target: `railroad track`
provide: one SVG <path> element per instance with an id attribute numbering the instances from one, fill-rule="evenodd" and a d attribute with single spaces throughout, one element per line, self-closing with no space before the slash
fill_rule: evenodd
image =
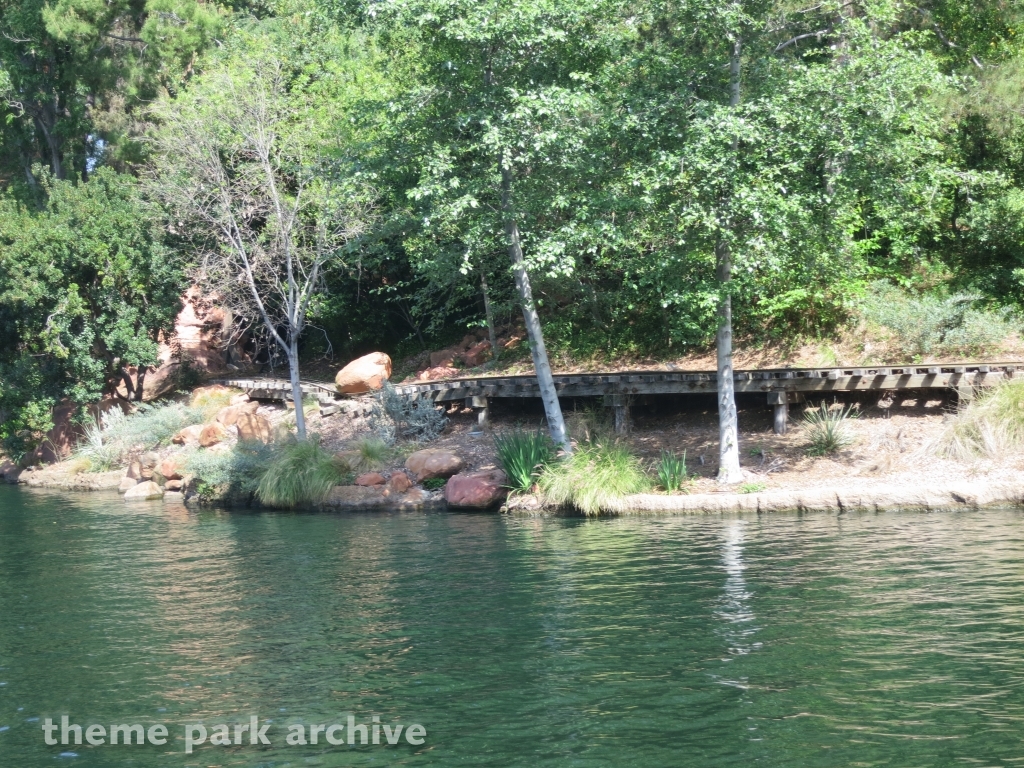
<path id="1" fill-rule="evenodd" d="M 783 368 L 736 371 L 733 376 L 736 393 L 763 394 L 774 409 L 776 432 L 784 432 L 789 403 L 802 401 L 808 394 L 903 390 L 955 390 L 962 396 L 976 389 L 995 385 L 1005 380 L 1024 376 L 1024 363 L 972 363 L 850 367 Z M 602 397 L 605 405 L 615 409 L 617 429 L 628 425 L 630 401 L 637 396 L 672 394 L 714 394 L 717 390 L 717 372 L 663 370 L 554 375 L 555 389 L 561 397 Z M 489 398 L 540 398 L 539 387 L 535 375 L 513 376 L 471 376 L 441 381 L 396 384 L 396 391 L 413 399 L 426 399 L 437 403 L 461 400 L 478 411 L 480 423 L 486 424 Z M 243 389 L 256 399 L 281 400 L 291 398 L 291 385 L 287 380 L 254 378 L 221 379 L 219 383 Z M 346 396 L 338 394 L 332 383 L 302 382 L 302 392 L 318 396 L 322 412 L 357 411 Z M 358 409 L 364 412 L 369 407 L 364 404 Z"/>

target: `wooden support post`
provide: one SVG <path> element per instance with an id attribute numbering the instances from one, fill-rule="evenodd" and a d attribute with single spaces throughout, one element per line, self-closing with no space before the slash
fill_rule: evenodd
<path id="1" fill-rule="evenodd" d="M 625 434 L 629 431 L 631 424 L 629 396 L 627 395 L 615 394 L 617 395 L 607 395 L 603 397 L 604 406 L 613 408 L 614 420 L 614 430 L 616 434 Z"/>
<path id="2" fill-rule="evenodd" d="M 786 392 L 768 392 L 768 404 L 774 406 L 774 413 L 773 432 L 778 435 L 786 434 L 788 423 L 789 407 L 788 409 L 789 399 Z"/>
<path id="3" fill-rule="evenodd" d="M 489 405 L 487 396 L 471 396 L 466 398 L 465 402 L 466 406 L 477 409 L 477 421 L 479 429 L 486 429 L 489 425 Z"/>

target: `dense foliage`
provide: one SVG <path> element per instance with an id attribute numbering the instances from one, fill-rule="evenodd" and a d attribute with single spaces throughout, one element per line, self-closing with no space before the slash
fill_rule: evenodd
<path id="1" fill-rule="evenodd" d="M 486 297 L 496 326 L 515 321 L 520 308 L 506 241 L 510 217 L 515 219 L 545 336 L 553 350 L 578 356 L 673 355 L 710 344 L 724 297 L 731 297 L 736 333 L 753 337 L 830 334 L 857 314 L 887 327 L 907 354 L 973 350 L 986 338 L 1011 331 L 1024 294 L 1024 56 L 1020 43 L 1020 1 L 673 0 L 287 0 L 219 5 L 182 0 L 92 4 L 77 0 L 0 0 L 0 325 L 0 405 L 4 438 L 38 433 L 62 398 L 85 404 L 116 385 L 122 368 L 153 362 L 157 336 L 173 317 L 183 277 L 220 255 L 225 292 L 239 260 L 254 248 L 285 255 L 293 243 L 323 256 L 298 324 L 305 356 L 332 350 L 345 358 L 377 347 L 398 356 L 447 343 L 484 324 Z M 257 157 L 245 127 L 260 124 L 277 150 L 262 172 L 281 187 L 274 196 L 254 182 L 235 200 L 215 199 L 217 190 L 239 190 Z M 198 227 L 196 214 L 219 207 L 235 216 L 229 228 Z M 273 61 L 273 91 L 254 87 L 253 71 Z M 291 289 L 275 275 L 273 256 L 259 290 Z M 726 282 L 715 264 L 726 251 L 733 262 Z M 327 230 L 347 215 L 344 237 Z M 221 187 L 198 171 L 222 174 Z M 189 166 L 200 155 L 218 163 Z"/>

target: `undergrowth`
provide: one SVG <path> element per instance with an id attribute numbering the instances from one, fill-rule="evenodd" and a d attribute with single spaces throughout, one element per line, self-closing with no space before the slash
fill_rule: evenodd
<path id="1" fill-rule="evenodd" d="M 804 426 L 809 445 L 806 452 L 813 456 L 823 456 L 832 454 L 852 444 L 853 439 L 848 430 L 848 422 L 857 416 L 853 405 L 832 409 L 823 401 L 818 408 L 808 410 L 804 415 Z"/>
<path id="2" fill-rule="evenodd" d="M 588 515 L 593 515 L 609 508 L 610 502 L 622 496 L 643 492 L 650 488 L 650 482 L 638 458 L 623 445 L 601 442 L 580 445 L 570 457 L 552 465 L 540 476 L 539 485 L 546 498 L 558 506 L 570 506 Z"/>
<path id="3" fill-rule="evenodd" d="M 656 467 L 656 472 L 660 487 L 668 493 L 680 490 L 689 478 L 686 463 L 686 452 L 680 457 L 663 449 Z"/>
<path id="4" fill-rule="evenodd" d="M 195 407 L 176 402 L 152 403 L 139 404 L 132 413 L 126 414 L 119 408 L 110 409 L 96 422 L 85 425 L 83 437 L 73 454 L 73 458 L 88 461 L 91 471 L 105 471 L 121 465 L 130 453 L 149 450 L 168 443 L 175 434 L 185 427 L 202 423 L 206 416 L 206 407 Z"/>
<path id="5" fill-rule="evenodd" d="M 971 460 L 981 456 L 997 459 L 1024 446 L 1024 380 L 1011 380 L 979 395 L 953 416 L 938 439 L 936 448 L 940 455 L 962 461 Z"/>
<path id="6" fill-rule="evenodd" d="M 529 492 L 539 476 L 552 460 L 555 454 L 554 445 L 548 436 L 541 431 L 527 432 L 519 429 L 496 434 L 494 438 L 499 462 L 506 475 L 509 489 L 523 493 Z"/>
<path id="7" fill-rule="evenodd" d="M 351 481 L 351 474 L 347 465 L 330 452 L 321 446 L 319 436 L 313 435 L 308 440 L 285 443 L 279 446 L 269 461 L 256 489 L 256 495 L 260 502 L 268 506 L 289 508 L 320 503 L 326 500 L 334 486 Z"/>

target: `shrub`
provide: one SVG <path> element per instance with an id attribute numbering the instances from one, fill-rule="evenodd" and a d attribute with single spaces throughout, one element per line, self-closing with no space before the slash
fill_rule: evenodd
<path id="1" fill-rule="evenodd" d="M 353 443 L 349 453 L 358 454 L 358 457 L 351 457 L 346 460 L 352 470 L 360 472 L 381 469 L 393 454 L 392 448 L 383 440 L 379 438 L 364 438 Z"/>
<path id="2" fill-rule="evenodd" d="M 555 452 L 554 446 L 549 437 L 541 431 L 531 432 L 514 430 L 497 434 L 494 438 L 499 461 L 508 479 L 508 487 L 515 491 L 526 493 L 530 490 L 543 470 L 553 459 Z"/>
<path id="3" fill-rule="evenodd" d="M 851 444 L 853 440 L 848 430 L 849 419 L 856 418 L 853 405 L 844 408 L 830 409 L 826 403 L 822 402 L 818 408 L 807 411 L 804 415 L 805 428 L 809 443 L 808 454 L 816 456 L 822 456 L 834 453 Z"/>
<path id="4" fill-rule="evenodd" d="M 285 443 L 278 448 L 266 468 L 256 490 L 257 498 L 266 505 L 277 507 L 292 507 L 320 503 L 326 499 L 334 486 L 345 483 L 352 478 L 347 466 L 319 444 L 319 436 L 313 435 L 309 440 Z"/>
<path id="5" fill-rule="evenodd" d="M 686 455 L 685 450 L 681 458 L 672 453 L 663 450 L 656 468 L 660 486 L 667 492 L 679 490 L 688 479 L 688 474 L 686 466 Z"/>
<path id="6" fill-rule="evenodd" d="M 588 515 L 597 514 L 608 507 L 609 502 L 622 496 L 649 490 L 650 484 L 639 459 L 631 454 L 625 447 L 616 444 L 594 443 L 581 446 L 567 459 L 549 466 L 541 476 L 539 482 L 542 491 L 549 500 L 558 506 L 571 506 Z"/>
<path id="7" fill-rule="evenodd" d="M 434 478 L 428 478 L 422 482 L 423 487 L 428 490 L 436 490 L 442 488 L 446 485 L 447 481 L 445 478 L 436 477 Z"/>
<path id="8" fill-rule="evenodd" d="M 929 355 L 955 354 L 959 355 L 982 354 L 998 346 L 1019 325 L 1008 310 L 998 311 L 977 308 L 981 295 L 961 293 L 946 297 L 910 294 L 884 281 L 870 284 L 867 296 L 862 304 L 861 313 L 869 322 L 887 329 L 891 332 L 899 354 L 919 359 Z"/>
<path id="9" fill-rule="evenodd" d="M 85 425 L 85 436 L 75 451 L 75 457 L 88 460 L 93 471 L 103 471 L 119 465 L 133 452 L 148 450 L 168 443 L 175 434 L 185 427 L 203 422 L 205 414 L 201 408 L 195 408 L 174 401 L 154 404 L 140 403 L 134 412 L 126 414 L 118 407 L 104 413 L 99 422 Z"/>
<path id="10" fill-rule="evenodd" d="M 194 449 L 183 454 L 182 461 L 186 474 L 193 475 L 201 482 L 200 495 L 209 498 L 213 496 L 227 497 L 236 496 L 253 497 L 266 469 L 274 458 L 275 447 L 256 442 L 252 443 L 238 443 L 229 451 L 212 451 L 204 449 Z"/>
<path id="11" fill-rule="evenodd" d="M 422 442 L 436 439 L 446 427 L 448 421 L 443 412 L 431 401 L 419 399 L 415 400 L 398 393 L 390 382 L 385 381 L 383 386 L 375 395 L 375 402 L 370 418 L 371 427 L 380 439 L 391 446 L 399 436 Z"/>
<path id="12" fill-rule="evenodd" d="M 968 460 L 981 456 L 999 458 L 1008 451 L 1017 450 L 1024 445 L 1024 380 L 1010 380 L 982 394 L 973 400 L 950 420 L 937 442 L 937 450 L 940 455 L 959 460 Z"/>

